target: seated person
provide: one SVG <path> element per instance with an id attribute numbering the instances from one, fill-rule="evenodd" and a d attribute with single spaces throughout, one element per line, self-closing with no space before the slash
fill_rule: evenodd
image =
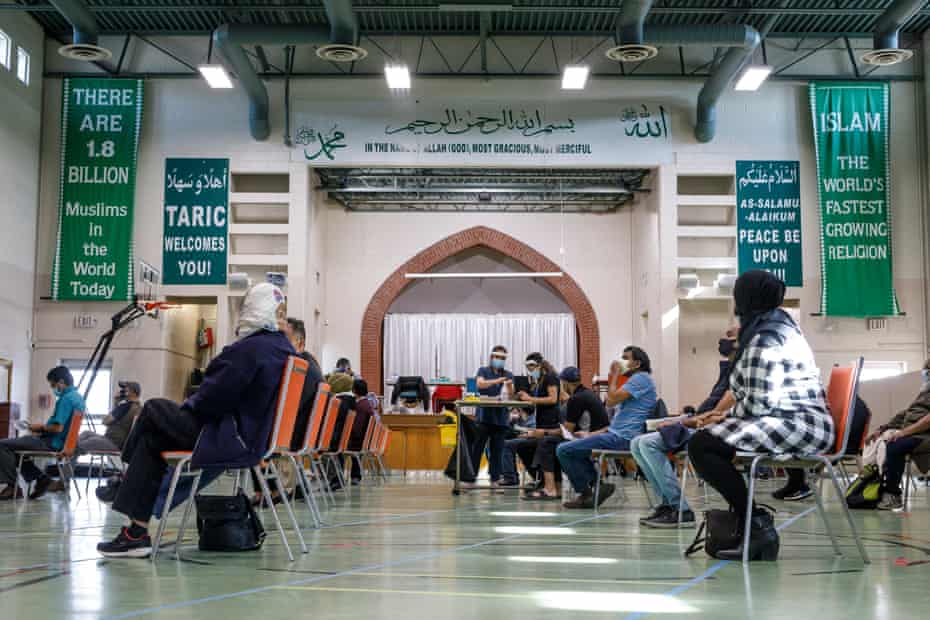
<path id="1" fill-rule="evenodd" d="M 703 418 L 703 414 L 714 410 L 727 394 L 730 364 L 736 352 L 736 330 L 728 330 L 725 337 L 718 341 L 718 352 L 723 359 L 719 363 L 718 378 L 708 397 L 694 412 L 697 417 L 692 416 L 680 422 L 668 421 L 659 424 L 659 431 L 643 434 L 633 439 L 630 448 L 638 467 L 651 485 L 660 503 L 650 515 L 639 521 L 643 526 L 659 528 L 693 527 L 695 523 L 694 514 L 683 497 L 675 470 L 668 457 L 669 452 L 677 452 L 683 449 Z M 679 522 L 679 505 L 683 511 Z"/>
<path id="2" fill-rule="evenodd" d="M 164 398 L 147 401 L 123 448 L 123 460 L 129 465 L 112 507 L 129 517 L 130 521 L 112 541 L 98 543 L 97 550 L 107 557 L 146 557 L 152 552 L 148 527 L 168 465 L 161 456 L 164 451 L 194 451 L 192 464 L 196 467 L 242 468 L 255 466 L 265 452 L 274 417 L 278 390 L 287 358 L 296 353 L 282 331 L 285 314 L 285 298 L 280 289 L 269 283 L 259 283 L 246 292 L 236 330 L 238 340 L 225 348 L 208 366 L 202 384 L 194 395 L 180 405 Z"/>
<path id="3" fill-rule="evenodd" d="M 43 424 L 36 423 L 28 425 L 32 435 L 0 440 L 0 482 L 8 485 L 0 495 L 0 500 L 9 500 L 18 496 L 16 472 L 18 460 L 17 451 L 59 451 L 63 449 L 74 412 L 85 412 L 84 400 L 75 387 L 72 375 L 66 367 L 58 366 L 47 372 L 47 380 L 57 399 L 52 416 Z M 44 495 L 52 481 L 33 463 L 31 458 L 25 458 L 22 463 L 21 474 L 27 483 L 35 482 L 35 486 L 30 498 L 36 499 Z"/>
<path id="4" fill-rule="evenodd" d="M 560 374 L 561 392 L 569 396 L 566 405 L 566 415 L 563 425 L 555 431 L 545 431 L 537 446 L 533 465 L 543 473 L 544 485 L 542 489 L 524 495 L 525 500 L 556 501 L 561 499 L 561 489 L 562 473 L 556 453 L 557 447 L 567 439 L 563 435 L 562 428 L 574 437 L 576 432 L 579 438 L 585 433 L 600 430 L 610 425 L 605 405 L 595 394 L 581 383 L 580 371 L 575 367 L 567 367 Z"/>
<path id="5" fill-rule="evenodd" d="M 646 421 L 656 406 L 658 400 L 655 384 L 651 376 L 651 365 L 648 355 L 639 347 L 629 346 L 624 349 L 621 359 L 611 364 L 607 406 L 619 406 L 609 426 L 595 431 L 574 433 L 579 439 L 560 444 L 555 450 L 561 466 L 578 495 L 576 499 L 566 503 L 565 508 L 594 508 L 594 487 L 598 474 L 592 461 L 592 450 L 629 450 L 632 439 L 644 431 Z M 602 503 L 614 493 L 615 485 L 608 483 L 602 483 L 598 501 Z"/>
<path id="6" fill-rule="evenodd" d="M 373 403 L 368 397 L 368 387 L 367 382 L 360 378 L 356 378 L 353 384 L 352 392 L 355 398 L 355 409 L 356 415 L 347 447 L 348 452 L 360 452 L 364 446 L 364 441 L 370 424 L 376 421 Z M 358 462 L 352 458 L 351 465 L 351 479 L 353 484 L 359 483 L 362 477 Z"/>
<path id="7" fill-rule="evenodd" d="M 901 482 L 905 469 L 907 456 L 917 451 L 924 452 L 930 445 L 930 436 L 926 435 L 930 428 L 930 358 L 922 370 L 923 381 L 920 393 L 907 409 L 896 414 L 887 424 L 883 425 L 868 436 L 867 443 L 883 438 L 887 442 L 885 459 L 882 469 L 883 482 L 882 487 L 883 497 L 877 509 L 884 510 L 899 510 L 904 508 L 902 496 Z M 887 430 L 894 432 L 886 434 Z"/>
<path id="8" fill-rule="evenodd" d="M 515 455 L 519 456 L 527 470 L 535 479 L 538 466 L 535 461 L 535 454 L 539 441 L 549 433 L 554 434 L 560 433 L 559 395 L 559 382 L 557 373 L 550 363 L 539 353 L 531 353 L 526 357 L 525 364 L 527 375 L 530 379 L 532 395 L 522 391 L 516 395 L 516 399 L 534 405 L 535 428 L 513 439 L 505 441 L 502 457 L 502 477 L 498 487 L 515 487 L 520 485 L 517 476 Z"/>
<path id="9" fill-rule="evenodd" d="M 338 360 L 333 371 L 326 376 L 325 381 L 331 385 L 342 377 L 347 377 L 351 380 L 355 376 L 348 359 L 343 357 Z M 334 395 L 337 392 L 333 391 Z"/>
<path id="10" fill-rule="evenodd" d="M 120 389 L 115 398 L 115 406 L 103 420 L 103 425 L 107 428 L 103 436 L 92 431 L 86 431 L 79 436 L 77 445 L 76 456 L 90 452 L 117 452 L 121 450 L 136 418 L 141 410 L 141 387 L 139 383 L 132 381 L 122 381 L 118 383 Z"/>
<path id="11" fill-rule="evenodd" d="M 725 408 L 723 402 L 700 426 L 707 427 L 693 435 L 688 444 L 689 457 L 697 473 L 724 497 L 731 510 L 741 515 L 745 513 L 749 497 L 746 481 L 732 461 L 738 451 L 779 455 L 820 453 L 833 447 L 835 434 L 833 420 L 828 410 L 825 391 L 812 350 L 793 318 L 782 307 L 786 286 L 774 275 L 761 269 L 744 272 L 737 280 L 733 291 L 736 314 L 740 322 L 739 343 L 730 376 L 730 391 L 735 406 Z M 750 560 L 776 560 L 780 544 L 771 512 L 758 503 L 752 510 L 748 555 Z M 736 547 L 719 551 L 715 558 L 739 560 L 744 552 L 742 537 Z"/>

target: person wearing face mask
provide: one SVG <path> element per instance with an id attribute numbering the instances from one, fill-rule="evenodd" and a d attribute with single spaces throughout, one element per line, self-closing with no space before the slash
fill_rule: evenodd
<path id="1" fill-rule="evenodd" d="M 882 467 L 882 499 L 878 506 L 879 510 L 900 510 L 904 508 L 901 485 L 908 455 L 913 455 L 914 462 L 922 472 L 930 469 L 930 404 L 930 358 L 921 370 L 922 384 L 919 394 L 907 409 L 898 413 L 888 422 L 870 434 L 866 441 L 870 444 L 880 439 L 886 442 L 885 457 Z"/>
<path id="2" fill-rule="evenodd" d="M 128 516 L 129 522 L 112 541 L 98 543 L 97 550 L 106 557 L 147 557 L 152 551 L 147 527 L 153 513 L 168 466 L 162 456 L 163 452 L 193 450 L 192 465 L 235 468 L 250 467 L 256 464 L 267 447 L 280 382 L 288 357 L 297 354 L 280 327 L 285 323 L 285 298 L 280 289 L 269 283 L 259 283 L 245 293 L 236 329 L 237 341 L 227 347 L 208 365 L 200 388 L 181 405 L 167 399 L 152 399 L 146 402 L 130 433 L 121 456 L 128 467 L 113 504 L 113 509 Z"/>
<path id="3" fill-rule="evenodd" d="M 66 367 L 58 366 L 47 372 L 47 382 L 57 398 L 53 414 L 44 424 L 37 423 L 29 425 L 29 430 L 34 434 L 27 436 L 0 440 L 0 482 L 8 485 L 0 495 L 0 500 L 13 499 L 19 492 L 16 487 L 17 451 L 57 451 L 63 448 L 68 433 L 73 413 L 85 411 L 85 402 L 75 387 L 72 375 Z M 35 466 L 31 459 L 25 458 L 21 470 L 21 475 L 28 482 L 36 481 L 35 488 L 30 497 L 37 498 L 44 494 L 51 483 L 51 479 Z"/>
<path id="4" fill-rule="evenodd" d="M 528 354 L 525 360 L 525 366 L 531 386 L 531 394 L 521 391 L 515 396 L 519 400 L 534 405 L 533 417 L 535 428 L 514 439 L 506 441 L 502 459 L 502 478 L 500 486 L 507 487 L 518 486 L 515 455 L 519 455 L 528 471 L 536 477 L 540 465 L 536 458 L 537 449 L 541 441 L 548 436 L 560 436 L 559 383 L 558 373 L 539 352 Z"/>
<path id="5" fill-rule="evenodd" d="M 502 460 L 505 441 L 509 426 L 509 412 L 504 408 L 478 407 L 477 412 L 477 436 L 471 448 L 471 458 L 476 468 L 487 444 L 490 449 L 488 465 L 492 486 L 501 486 Z M 500 396 L 505 385 L 512 387 L 513 374 L 505 369 L 508 355 L 507 349 L 500 344 L 492 349 L 488 365 L 477 369 L 476 378 L 479 395 L 486 398 L 496 398 Z"/>
<path id="6" fill-rule="evenodd" d="M 598 477 L 591 456 L 593 450 L 629 450 L 631 440 L 644 431 L 647 419 L 656 406 L 658 400 L 655 384 L 651 376 L 651 362 L 645 351 L 638 347 L 629 346 L 624 349 L 620 360 L 611 364 L 607 407 L 618 407 L 609 426 L 596 431 L 574 433 L 577 439 L 559 445 L 556 452 L 560 464 L 577 494 L 577 498 L 564 504 L 567 509 L 594 508 L 594 484 Z M 615 485 L 603 482 L 600 486 L 599 503 L 606 501 L 615 491 Z M 625 380 L 621 384 L 621 375 Z"/>
<path id="7" fill-rule="evenodd" d="M 688 445 L 689 457 L 699 475 L 725 498 L 731 509 L 739 514 L 745 512 L 749 497 L 746 482 L 732 461 L 737 451 L 762 452 L 775 455 L 820 453 L 833 447 L 835 435 L 833 421 L 827 407 L 825 390 L 811 349 L 793 318 L 781 308 L 785 293 L 785 283 L 769 272 L 754 270 L 743 273 L 734 285 L 735 312 L 740 324 L 738 351 L 732 365 L 729 378 L 733 407 L 725 409 L 719 405 L 713 414 L 704 419 Z M 748 555 L 751 560 L 773 560 L 777 558 L 779 541 L 772 514 L 761 505 L 753 507 Z M 721 551 L 715 555 L 721 559 L 741 560 L 743 549 L 742 542 L 735 548 Z"/>
<path id="8" fill-rule="evenodd" d="M 660 503 L 651 514 L 639 520 L 642 525 L 653 528 L 680 528 L 695 527 L 695 517 L 682 493 L 675 470 L 668 457 L 669 452 L 675 453 L 684 449 L 695 431 L 705 418 L 705 414 L 714 410 L 727 396 L 730 365 L 737 351 L 736 329 L 730 329 L 718 342 L 718 352 L 721 356 L 718 378 L 709 395 L 688 418 L 680 422 L 668 421 L 659 424 L 657 431 L 637 436 L 632 440 L 630 448 L 638 467 L 650 483 Z"/>

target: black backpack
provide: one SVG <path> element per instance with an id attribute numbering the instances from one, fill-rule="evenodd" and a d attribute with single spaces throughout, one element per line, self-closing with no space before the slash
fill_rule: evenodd
<path id="1" fill-rule="evenodd" d="M 199 550 L 204 551 L 232 552 L 258 550 L 262 545 L 266 536 L 264 528 L 249 499 L 243 492 L 239 491 L 236 496 L 199 495 L 195 496 L 197 513 L 197 525 L 199 536 Z"/>
<path id="2" fill-rule="evenodd" d="M 745 516 L 730 510 L 714 510 L 706 511 L 704 521 L 700 524 L 694 540 L 684 553 L 687 557 L 703 549 L 710 557 L 717 558 L 717 554 L 721 551 L 738 548 L 742 543 L 743 525 Z"/>

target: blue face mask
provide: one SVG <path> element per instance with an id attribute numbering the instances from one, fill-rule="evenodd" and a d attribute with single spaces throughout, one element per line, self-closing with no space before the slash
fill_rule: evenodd
<path id="1" fill-rule="evenodd" d="M 540 370 L 536 369 L 538 370 L 529 371 L 528 376 L 535 381 L 539 379 L 541 374 Z"/>
<path id="2" fill-rule="evenodd" d="M 921 372 L 922 379 L 924 383 L 926 383 L 930 382 L 930 369 L 923 368 Z"/>
<path id="3" fill-rule="evenodd" d="M 59 388 L 55 387 L 57 388 L 53 388 L 53 392 L 56 397 L 60 397 L 63 393 L 63 390 Z"/>
<path id="4" fill-rule="evenodd" d="M 505 366 L 505 360 L 498 358 L 493 358 L 491 361 L 491 367 L 497 370 L 502 370 Z"/>

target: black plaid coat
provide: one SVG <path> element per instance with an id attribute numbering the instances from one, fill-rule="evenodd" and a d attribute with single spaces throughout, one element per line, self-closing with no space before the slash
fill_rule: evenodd
<path id="1" fill-rule="evenodd" d="M 750 341 L 730 377 L 730 388 L 736 400 L 736 404 L 729 417 L 722 422 L 708 428 L 710 432 L 741 451 L 799 455 L 829 451 L 834 445 L 834 425 L 827 406 L 824 388 L 809 345 L 792 321 L 789 325 L 781 324 L 777 332 L 763 331 Z"/>

